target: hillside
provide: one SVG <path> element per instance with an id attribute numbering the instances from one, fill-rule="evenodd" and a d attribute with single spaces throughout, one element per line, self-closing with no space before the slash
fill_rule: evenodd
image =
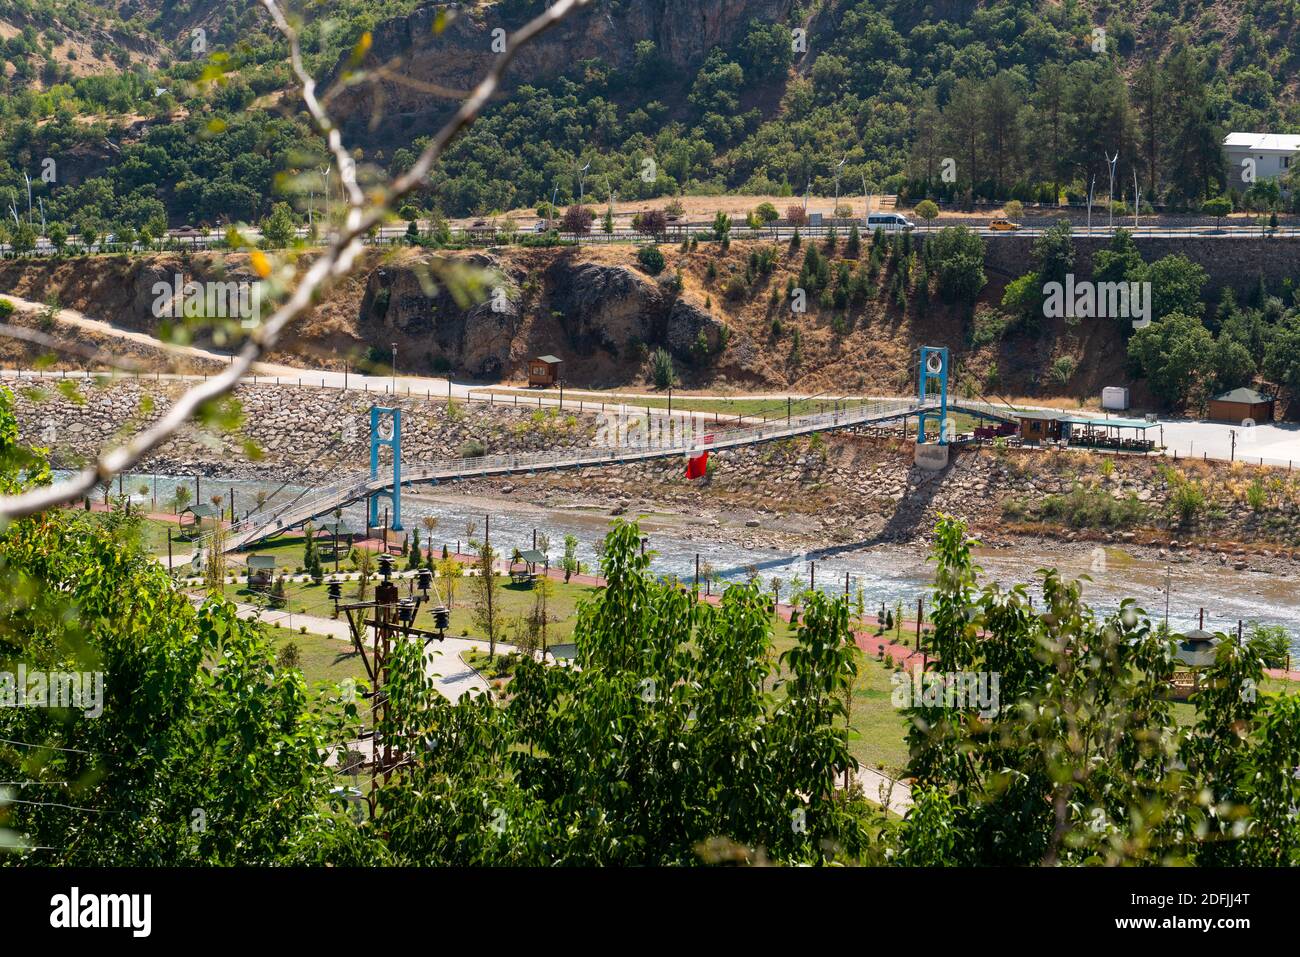
<path id="1" fill-rule="evenodd" d="M 667 265 L 656 277 L 648 274 L 630 247 L 497 250 L 448 254 L 452 261 L 477 266 L 501 277 L 505 308 L 493 309 L 492 296 L 466 309 L 458 305 L 444 284 L 434 294 L 427 288 L 428 252 L 369 253 L 360 271 L 321 303 L 309 320 L 292 329 L 272 359 L 333 368 L 346 356 L 354 366 L 386 365 L 395 341 L 403 373 L 454 375 L 486 382 L 523 380 L 526 359 L 548 351 L 567 359 L 566 380 L 571 387 L 654 387 L 651 352 L 666 348 L 684 388 L 900 393 L 913 389 L 915 351 L 920 344 L 946 344 L 954 348 L 959 387 L 969 391 L 996 388 L 1016 395 L 1091 395 L 1123 374 L 1123 338 L 1112 325 L 1070 329 L 1060 320 L 1008 340 L 974 343 L 970 309 L 921 292 L 916 277 L 899 302 L 895 284 L 900 262 L 885 251 L 874 268 L 869 245 L 855 258 L 842 240 L 835 256 L 819 251 L 834 290 L 843 272 L 861 282 L 842 308 L 822 304 L 813 279 L 802 274 L 807 253 L 765 243 L 733 242 L 728 249 L 662 247 Z M 0 289 L 38 302 L 49 299 L 134 331 L 161 334 L 163 322 L 154 316 L 154 284 L 180 274 L 195 280 L 250 278 L 246 256 L 136 256 L 0 263 Z M 1051 387 L 1049 372 L 1056 350 L 1080 355 L 1079 371 L 1067 387 Z M 996 280 L 983 291 L 975 310 L 980 322 L 995 312 L 1004 284 Z M 791 311 L 785 289 L 802 281 L 814 288 L 806 314 Z M 200 332 L 198 343 L 211 344 L 211 335 Z"/>
<path id="2" fill-rule="evenodd" d="M 1291 0 L 1202 3 L 1190 11 L 1170 2 L 948 2 L 924 6 L 901 2 L 748 0 L 702 5 L 676 0 L 596 1 L 522 53 L 508 75 L 513 91 L 457 143 L 415 206 L 454 217 L 535 206 L 544 199 L 656 198 L 681 192 L 774 194 L 887 192 L 912 202 L 926 193 L 956 201 L 1003 197 L 1045 202 L 1080 197 L 1104 167 L 1101 154 L 1120 151 L 1119 180 L 1129 190 L 1136 171 L 1145 201 L 1195 208 L 1205 195 L 1245 188 L 1224 180 L 1217 145 L 1224 129 L 1288 131 L 1300 128 L 1296 10 Z M 67 1 L 46 9 L 15 0 L 0 6 L 10 97 L 0 103 L 0 207 L 17 201 L 36 157 L 95 157 L 75 179 L 38 184 L 50 220 L 132 228 L 261 219 L 277 196 L 276 173 L 324 167 L 323 154 L 297 111 L 283 48 L 256 4 L 125 0 L 114 5 Z M 492 30 L 515 25 L 542 7 L 538 0 L 456 5 L 332 0 L 307 9 L 303 45 L 309 68 L 324 79 L 335 111 L 375 173 L 400 170 L 450 106 L 437 89 L 464 89 L 492 57 Z M 325 185 L 302 175 L 289 197 L 301 216 Z M 944 156 L 956 160 L 955 181 L 941 179 L 936 166 Z M 443 9 L 451 12 L 445 30 L 434 30 Z M 202 145 L 197 156 L 177 144 Z"/>

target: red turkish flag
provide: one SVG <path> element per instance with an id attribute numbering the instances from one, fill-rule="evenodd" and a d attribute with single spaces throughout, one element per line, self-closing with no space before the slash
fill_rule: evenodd
<path id="1" fill-rule="evenodd" d="M 700 456 L 692 458 L 688 458 L 686 470 L 686 478 L 693 480 L 705 476 L 707 473 L 708 452 L 706 449 Z"/>
<path id="2" fill-rule="evenodd" d="M 705 449 L 698 457 L 687 458 L 686 477 L 691 480 L 706 476 L 709 451 Z M 714 436 L 710 434 L 703 437 L 703 444 L 707 445 L 712 443 Z"/>

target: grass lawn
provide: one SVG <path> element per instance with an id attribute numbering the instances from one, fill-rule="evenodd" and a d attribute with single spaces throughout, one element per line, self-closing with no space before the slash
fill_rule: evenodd
<path id="1" fill-rule="evenodd" d="M 276 558 L 278 572 L 291 574 L 303 566 L 305 542 L 305 536 L 300 533 L 289 533 L 265 540 L 249 550 L 232 553 L 228 558 L 229 565 L 242 571 L 250 555 L 271 556 Z M 323 568 L 326 573 L 333 573 L 335 569 L 335 558 L 332 537 L 318 537 L 318 546 Z M 341 537 L 338 544 L 339 572 L 354 571 L 349 560 L 350 549 L 346 537 Z M 356 529 L 355 541 L 364 537 L 364 529 Z M 399 567 L 404 568 L 405 562 L 399 559 Z"/>
<path id="2" fill-rule="evenodd" d="M 671 401 L 672 411 L 697 411 L 715 413 L 722 419 L 741 416 L 764 416 L 769 419 L 782 418 L 787 414 L 787 401 L 782 399 L 726 398 L 704 398 L 675 394 Z M 600 396 L 565 397 L 565 411 L 572 402 L 573 412 L 599 410 L 602 405 L 626 405 L 630 413 L 638 409 L 667 409 L 670 405 L 667 395 L 645 398 L 628 396 L 617 393 Z M 835 395 L 824 398 L 791 400 L 788 411 L 794 415 L 835 411 Z M 538 391 L 537 395 L 545 396 L 549 400 L 559 399 L 558 391 Z M 857 406 L 866 400 L 850 399 L 841 404 L 841 408 Z M 525 407 L 530 399 L 536 404 L 536 397 L 520 395 L 518 404 Z M 514 393 L 496 393 L 503 397 L 503 404 L 511 404 Z"/>
<path id="3" fill-rule="evenodd" d="M 310 688 L 321 682 L 337 684 L 349 678 L 359 681 L 368 681 L 364 666 L 359 655 L 355 654 L 348 643 L 336 638 L 312 633 L 303 634 L 298 631 L 274 625 L 263 625 L 277 655 L 282 648 L 291 643 L 297 646 L 299 657 L 299 667 Z"/>
<path id="4" fill-rule="evenodd" d="M 892 687 L 889 681 L 892 671 L 887 662 L 883 663 L 859 651 L 857 655 L 858 674 L 855 683 L 850 715 L 850 726 L 853 732 L 849 744 L 851 752 L 863 766 L 876 769 L 882 765 L 886 772 L 897 776 L 907 764 L 908 752 L 905 737 L 908 722 L 891 701 Z M 774 630 L 774 650 L 778 655 L 794 645 L 794 634 L 788 622 L 779 621 Z M 784 689 L 778 689 L 777 694 L 784 696 Z"/>
<path id="5" fill-rule="evenodd" d="M 548 645 L 569 641 L 575 624 L 577 603 L 597 591 L 595 586 L 551 581 L 552 591 L 549 601 L 550 624 L 547 630 Z M 286 603 L 283 610 L 321 617 L 333 617 L 333 606 L 325 584 L 290 582 L 286 584 Z M 510 624 L 532 610 L 537 594 L 535 589 L 513 584 L 504 576 L 497 576 L 501 605 L 507 628 L 498 640 L 510 641 Z M 473 623 L 473 602 L 470 577 L 458 580 L 449 631 L 450 635 L 486 639 L 485 633 Z M 226 595 L 233 600 L 250 603 L 259 598 L 242 583 L 225 586 Z M 431 594 L 431 600 L 422 605 L 415 623 L 416 628 L 434 629 L 431 606 L 435 603 Z M 359 601 L 357 592 L 359 581 L 342 582 L 342 604 Z M 399 588 L 403 597 L 410 593 L 411 580 L 399 580 Z M 367 588 L 366 600 L 373 600 L 376 579 L 372 579 Z"/>
<path id="6" fill-rule="evenodd" d="M 141 537 L 145 550 L 152 555 L 167 555 L 167 538 L 169 531 L 174 537 L 178 527 L 173 523 L 144 518 L 140 520 Z M 92 522 L 101 523 L 109 516 L 106 512 L 90 512 L 85 515 Z M 183 541 L 174 541 L 172 551 L 186 553 L 191 550 L 190 543 Z"/>

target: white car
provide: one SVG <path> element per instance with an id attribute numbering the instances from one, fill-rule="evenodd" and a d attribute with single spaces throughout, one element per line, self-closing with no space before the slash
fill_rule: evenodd
<path id="1" fill-rule="evenodd" d="M 876 229 L 881 229 L 885 232 L 895 232 L 915 229 L 915 224 L 899 213 L 873 213 L 867 217 L 867 229 L 873 233 Z"/>

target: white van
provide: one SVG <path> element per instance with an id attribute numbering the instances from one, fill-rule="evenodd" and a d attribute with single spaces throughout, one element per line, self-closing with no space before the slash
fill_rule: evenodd
<path id="1" fill-rule="evenodd" d="M 867 219 L 867 228 L 869 232 L 873 232 L 878 228 L 887 233 L 915 229 L 915 224 L 899 213 L 875 213 L 869 215 Z"/>

